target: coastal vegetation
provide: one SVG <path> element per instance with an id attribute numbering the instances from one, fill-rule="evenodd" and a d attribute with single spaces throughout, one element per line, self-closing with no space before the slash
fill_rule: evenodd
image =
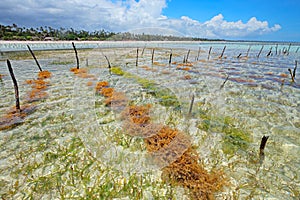
<path id="1" fill-rule="evenodd" d="M 94 41 L 101 41 L 105 40 L 120 41 L 128 40 L 141 41 L 204 41 L 209 39 L 203 38 L 181 37 L 180 36 L 162 35 L 138 34 L 126 32 L 120 33 L 116 33 L 102 29 L 93 31 L 80 30 L 76 30 L 72 28 L 67 29 L 62 27 L 58 28 L 54 28 L 49 26 L 44 26 L 34 28 L 20 27 L 16 24 L 8 25 L 4 25 L 0 24 L 0 40 L 6 40 L 29 41 L 44 41 L 71 40 Z"/>

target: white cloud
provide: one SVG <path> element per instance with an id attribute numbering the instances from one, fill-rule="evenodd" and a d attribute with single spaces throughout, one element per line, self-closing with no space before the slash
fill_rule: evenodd
<path id="1" fill-rule="evenodd" d="M 254 17 L 251 18 L 247 23 L 243 23 L 241 20 L 234 22 L 229 22 L 225 20 L 222 14 L 219 14 L 210 20 L 203 23 L 203 28 L 208 30 L 216 37 L 242 37 L 254 35 L 260 35 L 265 34 L 276 31 L 280 29 L 281 29 L 280 25 L 274 25 L 273 27 L 269 27 L 268 22 L 266 21 L 259 21 Z"/>
<path id="2" fill-rule="evenodd" d="M 141 0 L 137 1 L 133 0 L 64 0 L 59 1 L 55 0 L 1 0 L 0 7 L 0 23 L 5 23 L 9 24 L 14 23 L 26 26 L 45 26 L 45 25 L 57 27 L 72 27 L 76 29 L 83 29 L 92 30 L 105 28 L 104 29 L 117 32 L 139 30 L 138 32 L 147 31 L 157 29 L 157 33 L 166 32 L 174 33 L 179 32 L 183 35 L 199 37 L 218 38 L 237 38 L 267 34 L 281 29 L 280 25 L 276 24 L 271 28 L 267 21 L 260 21 L 253 17 L 245 23 L 240 20 L 234 22 L 226 21 L 222 14 L 212 17 L 209 21 L 202 22 L 192 19 L 187 16 L 183 16 L 177 19 L 171 19 L 166 16 L 162 15 L 162 10 L 168 6 L 166 0 Z M 165 30 L 170 29 L 170 31 Z"/>

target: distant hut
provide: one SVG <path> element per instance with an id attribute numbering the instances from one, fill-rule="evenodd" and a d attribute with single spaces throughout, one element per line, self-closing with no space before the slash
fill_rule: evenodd
<path id="1" fill-rule="evenodd" d="M 54 41 L 56 39 L 53 37 L 46 37 L 45 36 L 44 41 Z"/>

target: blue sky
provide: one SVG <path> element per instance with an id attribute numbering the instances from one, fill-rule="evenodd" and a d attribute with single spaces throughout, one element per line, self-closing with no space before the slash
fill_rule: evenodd
<path id="1" fill-rule="evenodd" d="M 62 27 L 66 28 L 83 29 L 90 31 L 104 29 L 116 32 L 129 32 L 189 36 L 216 39 L 270 40 L 273 41 L 300 41 L 300 0 L 246 0 L 242 1 L 228 0 L 140 0 L 42 0 L 1 0 L 0 5 L 0 23 L 7 25 L 14 23 L 20 26 L 31 27 L 50 26 L 56 28 Z"/>
<path id="2" fill-rule="evenodd" d="M 221 13 L 227 21 L 236 21 L 241 20 L 246 23 L 251 17 L 255 17 L 261 21 L 267 21 L 270 27 L 278 23 L 281 27 L 281 29 L 273 33 L 260 36 L 253 36 L 253 39 L 273 40 L 300 41 L 300 0 L 243 0 L 239 1 L 233 0 L 195 0 L 189 1 L 175 0 L 171 0 L 167 7 L 162 13 L 172 18 L 177 18 L 183 15 L 189 16 L 190 18 L 201 21 L 208 21 L 211 17 Z"/>

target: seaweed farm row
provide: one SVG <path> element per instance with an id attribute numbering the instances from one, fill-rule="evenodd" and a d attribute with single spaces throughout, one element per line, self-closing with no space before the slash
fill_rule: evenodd
<path id="1" fill-rule="evenodd" d="M 76 42 L 67 44 L 60 50 L 39 50 L 45 47 L 36 45 L 31 47 L 41 67 L 37 67 L 30 51 L 9 51 L 1 53 L 0 68 L 0 129 L 0 194 L 2 199 L 202 199 L 297 199 L 300 194 L 299 166 L 300 138 L 300 92 L 298 64 L 300 53 L 296 45 L 290 44 L 206 43 L 126 43 L 114 43 L 112 47 L 98 45 L 94 48 Z M 7 60 L 10 61 L 19 88 L 20 112 L 16 109 L 14 87 L 7 65 Z M 15 44 L 22 49 L 23 45 Z M 7 44 L 6 49 L 13 47 Z"/>

